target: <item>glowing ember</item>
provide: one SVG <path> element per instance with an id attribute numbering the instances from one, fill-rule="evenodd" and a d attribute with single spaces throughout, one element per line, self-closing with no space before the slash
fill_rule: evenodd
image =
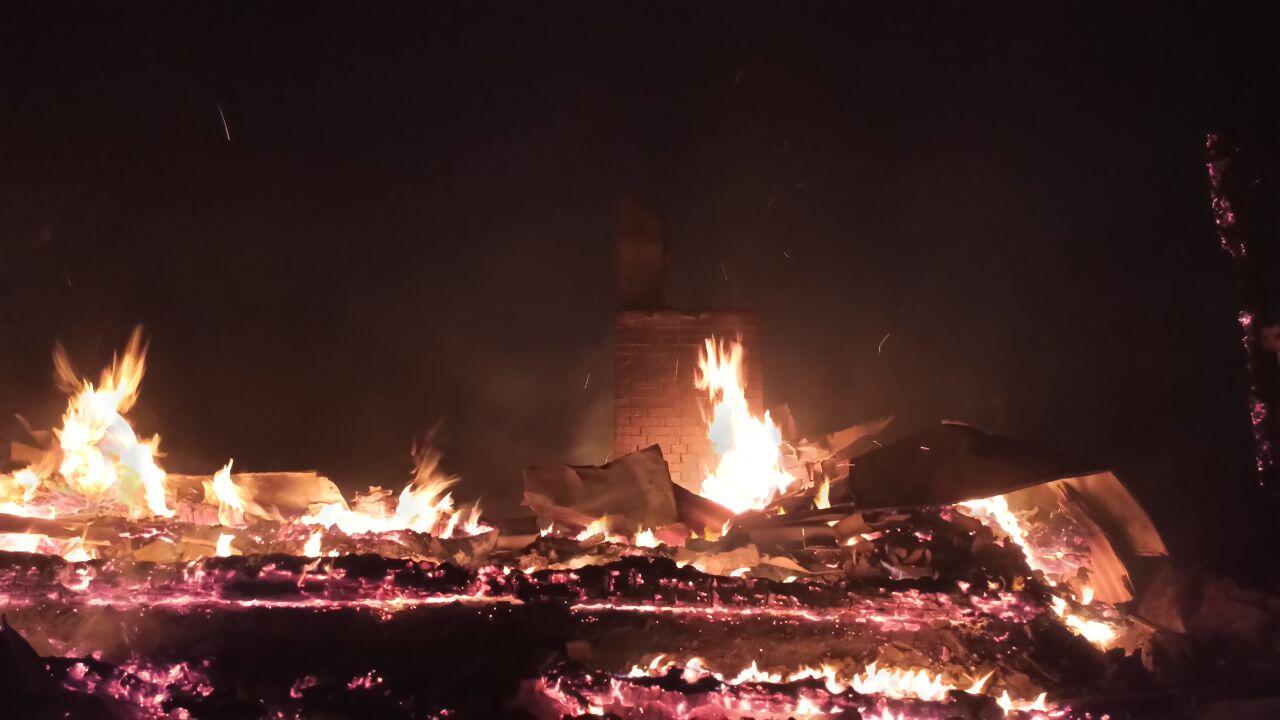
<path id="1" fill-rule="evenodd" d="M 752 416 L 746 400 L 744 382 L 744 349 L 739 342 L 723 343 L 709 337 L 700 356 L 695 385 L 699 390 L 706 390 L 713 405 L 712 415 L 708 426 L 708 435 L 718 459 L 717 467 L 703 481 L 699 494 L 737 513 L 752 509 L 763 509 L 779 494 L 790 486 L 794 478 L 781 469 L 781 433 L 766 410 L 763 420 Z"/>

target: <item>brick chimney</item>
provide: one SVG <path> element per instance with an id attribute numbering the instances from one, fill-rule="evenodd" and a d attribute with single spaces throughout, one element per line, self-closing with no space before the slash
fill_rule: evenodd
<path id="1" fill-rule="evenodd" d="M 759 349 L 759 329 L 754 313 L 740 310 L 711 310 L 689 311 L 666 308 L 664 303 L 665 247 L 662 221 L 630 198 L 622 202 L 618 232 L 618 265 L 619 309 L 615 317 L 614 336 L 615 416 L 615 457 L 657 443 L 669 465 L 673 481 L 695 492 L 716 460 L 707 437 L 706 419 L 711 407 L 705 394 L 694 387 L 695 372 L 704 340 L 710 336 L 731 340 L 741 339 L 745 348 L 746 398 L 754 413 L 763 413 L 763 378 L 755 354 Z"/>

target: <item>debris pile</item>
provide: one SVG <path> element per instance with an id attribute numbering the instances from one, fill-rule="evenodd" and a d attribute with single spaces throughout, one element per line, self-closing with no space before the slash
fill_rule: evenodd
<path id="1" fill-rule="evenodd" d="M 125 417 L 142 376 L 144 350 L 138 337 L 97 383 L 65 382 L 72 397 L 61 429 L 36 435 L 26 460 L 0 476 L 0 599 L 6 619 L 0 665 L 21 717 L 376 717 L 895 718 L 1210 717 L 1211 701 L 1231 698 L 1239 718 L 1263 710 L 1280 671 L 1280 601 L 1174 565 L 1150 519 L 1113 473 L 955 423 L 890 437 L 887 418 L 814 439 L 797 438 L 790 422 L 739 416 L 732 349 L 709 341 L 702 381 L 727 433 L 725 451 L 766 458 L 766 468 L 720 462 L 708 498 L 674 483 L 657 445 L 593 466 L 540 465 L 525 472 L 526 518 L 493 520 L 454 500 L 438 454 L 419 449 L 410 482 L 398 493 L 376 487 L 349 500 L 318 473 L 233 473 L 231 463 L 208 476 L 167 474 L 151 441 L 140 440 Z"/>

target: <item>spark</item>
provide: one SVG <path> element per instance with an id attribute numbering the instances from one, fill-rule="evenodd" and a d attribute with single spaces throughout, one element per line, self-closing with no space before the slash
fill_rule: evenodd
<path id="1" fill-rule="evenodd" d="M 673 381 L 678 379 L 678 375 L 680 359 L 679 355 L 676 355 L 675 369 L 673 373 Z"/>
<path id="2" fill-rule="evenodd" d="M 219 102 L 215 102 L 224 130 L 224 132 L 227 142 L 231 142 L 231 136 L 225 114 Z"/>
<path id="3" fill-rule="evenodd" d="M 781 193 L 781 188 L 775 190 L 773 194 L 770 198 L 762 212 L 762 216 L 768 213 L 771 208 Z"/>
<path id="4" fill-rule="evenodd" d="M 586 373 L 586 378 L 584 382 L 583 390 L 586 390 L 589 384 L 590 378 L 590 372 Z"/>
<path id="5" fill-rule="evenodd" d="M 884 345 L 890 337 L 891 333 L 886 333 L 886 335 L 882 338 L 878 344 L 877 349 L 877 354 L 880 355 L 882 351 Z"/>
<path id="6" fill-rule="evenodd" d="M 722 274 L 726 282 L 730 281 L 727 274 L 727 270 L 723 261 L 721 261 L 720 266 L 722 270 Z"/>

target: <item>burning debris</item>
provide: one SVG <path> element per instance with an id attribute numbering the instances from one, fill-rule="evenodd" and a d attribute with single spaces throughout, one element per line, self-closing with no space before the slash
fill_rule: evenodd
<path id="1" fill-rule="evenodd" d="M 541 466 L 526 471 L 525 497 L 536 518 L 495 522 L 481 517 L 479 504 L 459 505 L 439 455 L 425 446 L 415 451 L 412 480 L 398 494 L 375 486 L 349 500 L 317 473 L 233 473 L 233 462 L 204 477 L 168 474 L 158 461 L 158 439 L 140 439 L 128 419 L 145 370 L 145 346 L 137 332 L 96 383 L 76 380 L 64 352 L 55 355 L 60 385 L 71 394 L 61 423 L 31 462 L 0 475 L 0 600 L 14 628 L 5 625 L 5 677 L 26 677 L 16 698 L 28 717 L 315 717 L 320 708 L 343 706 L 346 717 L 1091 718 L 1112 710 L 1108 698 L 1154 697 L 1191 664 L 1188 645 L 1196 627 L 1231 636 L 1208 593 L 1197 610 L 1149 519 L 1112 473 L 1045 455 L 963 425 L 944 425 L 880 446 L 887 419 L 812 440 L 796 437 L 785 414 L 753 414 L 745 400 L 741 345 L 707 339 L 693 381 L 707 394 L 707 433 L 718 459 L 695 493 L 674 482 L 656 445 L 597 466 Z M 452 650 L 427 660 L 402 648 L 407 635 Z M 1262 620 L 1250 632 L 1274 632 L 1276 609 L 1257 601 Z M 1115 717 L 1168 717 L 1117 700 Z M 335 647 L 322 653 L 296 651 L 311 642 Z"/>

